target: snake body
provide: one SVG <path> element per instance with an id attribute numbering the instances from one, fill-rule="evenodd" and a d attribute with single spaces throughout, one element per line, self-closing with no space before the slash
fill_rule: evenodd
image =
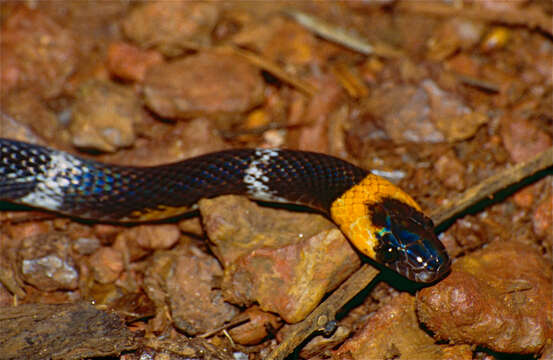
<path id="1" fill-rule="evenodd" d="M 9 139 L 0 139 L 0 200 L 12 202 L 49 210 L 75 217 L 114 222 L 136 222 L 157 220 L 176 216 L 191 211 L 199 199 L 228 194 L 246 195 L 255 200 L 301 204 L 318 210 L 326 214 L 337 224 L 358 250 L 377 262 L 414 281 L 421 282 L 433 282 L 449 271 L 450 260 L 443 246 L 434 234 L 432 221 L 422 213 L 418 204 L 407 194 L 386 180 L 336 157 L 310 152 L 275 149 L 239 149 L 216 152 L 170 164 L 151 167 L 138 167 L 111 165 L 86 159 L 61 151 Z"/>

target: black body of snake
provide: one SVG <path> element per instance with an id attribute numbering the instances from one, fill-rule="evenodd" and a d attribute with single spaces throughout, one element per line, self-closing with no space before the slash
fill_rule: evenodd
<path id="1" fill-rule="evenodd" d="M 85 159 L 57 150 L 8 139 L 0 139 L 0 200 L 46 209 L 75 217 L 114 222 L 133 222 L 148 221 L 172 217 L 190 211 L 198 200 L 226 194 L 242 194 L 256 200 L 302 204 L 323 211 L 337 224 L 357 249 L 372 259 L 411 280 L 424 283 L 433 282 L 444 276 L 450 268 L 450 260 L 443 246 L 434 233 L 432 221 L 422 213 L 418 204 L 407 194 L 386 180 L 340 159 L 323 154 L 299 151 L 270 149 L 242 149 L 217 152 L 171 164 L 151 167 L 137 167 L 110 165 Z"/>

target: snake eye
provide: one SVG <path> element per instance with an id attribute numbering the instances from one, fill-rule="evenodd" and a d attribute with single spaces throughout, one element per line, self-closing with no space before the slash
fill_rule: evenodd
<path id="1" fill-rule="evenodd" d="M 382 244 L 378 252 L 379 257 L 382 262 L 386 263 L 390 263 L 395 261 L 399 258 L 399 253 L 395 245 L 393 245 L 394 241 L 392 233 L 386 233 L 381 239 Z"/>
<path id="2" fill-rule="evenodd" d="M 394 247 L 390 247 L 392 246 L 385 248 L 383 252 L 381 253 L 382 257 L 382 260 L 387 263 L 392 262 L 393 262 L 397 259 L 399 255 L 397 249 Z"/>

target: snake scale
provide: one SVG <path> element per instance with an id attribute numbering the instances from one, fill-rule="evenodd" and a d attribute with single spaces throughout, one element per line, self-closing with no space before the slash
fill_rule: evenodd
<path id="1" fill-rule="evenodd" d="M 0 139 L 0 200 L 36 207 L 79 218 L 113 222 L 136 222 L 151 221 L 173 217 L 193 210 L 198 200 L 226 194 L 246 195 L 255 200 L 299 204 L 319 210 L 331 218 L 359 251 L 378 263 L 415 282 L 430 283 L 442 278 L 450 269 L 450 260 L 444 247 L 435 235 L 432 221 L 422 213 L 420 206 L 406 193 L 385 179 L 335 157 L 311 152 L 275 149 L 239 149 L 216 152 L 170 164 L 150 167 L 138 167 L 111 165 L 82 158 L 62 151 L 8 139 Z"/>

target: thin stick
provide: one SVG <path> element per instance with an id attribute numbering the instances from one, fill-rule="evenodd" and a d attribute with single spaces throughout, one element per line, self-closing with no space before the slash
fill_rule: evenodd
<path id="1" fill-rule="evenodd" d="M 286 339 L 271 353 L 267 359 L 274 360 L 283 360 L 288 356 L 313 333 L 322 329 L 330 321 L 334 320 L 337 312 L 354 297 L 371 283 L 380 272 L 368 264 L 364 264 L 360 269 L 351 276 L 304 320 L 296 325 Z M 517 183 L 540 172 L 551 168 L 553 171 L 553 146 L 531 160 L 506 169 L 490 177 L 479 184 L 469 189 L 443 206 L 436 209 L 431 213 L 431 217 L 438 227 L 448 220 L 484 199 L 489 198 L 499 191 Z"/>
<path id="2" fill-rule="evenodd" d="M 492 199 L 497 192 L 521 181 L 526 178 L 530 177 L 539 172 L 553 167 L 553 147 L 549 148 L 529 161 L 517 164 L 489 177 L 478 184 L 468 189 L 463 193 L 446 202 L 446 203 L 433 211 L 431 217 L 437 226 L 461 213 L 471 206 L 487 198 Z"/>
<path id="3" fill-rule="evenodd" d="M 358 35 L 348 32 L 341 28 L 309 14 L 293 9 L 289 9 L 284 12 L 301 25 L 310 30 L 319 36 L 325 39 L 339 44 L 350 49 L 366 55 L 374 54 L 386 58 L 398 58 L 404 54 L 399 50 L 383 44 L 372 45 Z"/>
<path id="4" fill-rule="evenodd" d="M 295 325 L 293 329 L 286 339 L 266 358 L 269 360 L 283 360 L 289 355 L 314 332 L 323 330 L 326 324 L 330 321 L 334 320 L 337 312 L 355 296 L 362 290 L 370 284 L 380 272 L 368 264 L 364 264 L 361 268 L 352 275 L 305 319 L 301 322 Z"/>

